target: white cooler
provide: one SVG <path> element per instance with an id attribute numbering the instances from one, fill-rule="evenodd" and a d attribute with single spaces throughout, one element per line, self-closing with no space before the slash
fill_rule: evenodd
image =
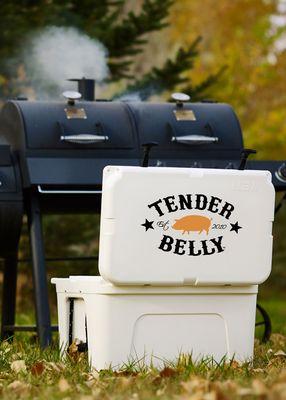
<path id="1" fill-rule="evenodd" d="M 118 368 L 128 362 L 160 366 L 167 362 L 173 362 L 182 354 L 191 353 L 195 361 L 209 356 L 219 362 L 224 357 L 243 361 L 250 360 L 253 354 L 256 300 L 258 284 L 266 280 L 271 270 L 272 250 L 272 227 L 275 195 L 270 173 L 266 171 L 251 171 L 109 166 L 104 171 L 101 221 L 99 266 L 101 277 L 87 276 L 72 276 L 66 279 L 51 279 L 57 288 L 60 344 L 64 351 L 72 340 L 88 343 L 89 360 L 95 369 Z"/>

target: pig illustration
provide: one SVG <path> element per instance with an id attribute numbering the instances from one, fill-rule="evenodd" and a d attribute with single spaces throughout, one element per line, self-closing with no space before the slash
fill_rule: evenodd
<path id="1" fill-rule="evenodd" d="M 189 234 L 190 231 L 195 231 L 199 232 L 199 234 L 203 231 L 205 231 L 208 235 L 211 224 L 211 219 L 207 217 L 198 215 L 189 215 L 179 219 L 175 219 L 175 223 L 171 226 L 175 230 L 182 230 L 183 235 L 186 231 Z"/>

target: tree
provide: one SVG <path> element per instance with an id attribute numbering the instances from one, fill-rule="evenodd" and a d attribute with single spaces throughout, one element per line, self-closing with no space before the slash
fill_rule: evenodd
<path id="1" fill-rule="evenodd" d="M 0 27 L 2 34 L 0 41 L 0 89 L 3 96 L 16 95 L 17 83 L 25 78 L 25 71 L 19 68 L 21 61 L 17 55 L 24 39 L 32 32 L 50 25 L 57 26 L 72 26 L 100 41 L 108 50 L 109 56 L 110 82 L 122 82 L 118 85 L 119 91 L 127 92 L 141 90 L 144 99 L 149 98 L 154 92 L 158 94 L 171 91 L 179 88 L 193 91 L 195 98 L 199 98 L 206 94 L 208 89 L 217 79 L 221 75 L 217 71 L 198 85 L 190 84 L 189 72 L 192 68 L 198 55 L 198 45 L 199 41 L 197 38 L 189 44 L 179 48 L 173 57 L 168 57 L 161 67 L 151 67 L 151 71 L 144 71 L 139 78 L 135 78 L 132 69 L 137 56 L 148 46 L 148 34 L 160 31 L 168 26 L 167 18 L 174 0 L 142 0 L 142 5 L 138 13 L 132 10 L 125 12 L 124 8 L 128 2 L 127 0 L 58 0 L 51 1 L 43 0 L 23 0 L 21 1 L 6 1 L 1 7 L 1 14 Z M 14 61 L 13 65 L 6 63 L 11 57 Z"/>
<path id="2" fill-rule="evenodd" d="M 286 64 L 285 38 L 286 26 L 285 1 L 269 0 L 242 0 L 236 1 L 222 0 L 218 2 L 211 0 L 192 0 L 181 0 L 172 7 L 170 15 L 171 26 L 169 41 L 171 46 L 180 41 L 181 45 L 187 45 L 194 40 L 198 32 L 203 33 L 202 50 L 195 66 L 189 75 L 194 79 L 202 79 L 205 75 L 216 71 L 221 62 L 228 67 L 216 86 L 209 87 L 208 92 L 218 100 L 232 104 L 237 112 L 243 128 L 246 147 L 251 147 L 257 149 L 259 158 L 268 158 L 285 159 L 286 149 L 286 126 L 285 122 L 286 96 L 286 80 L 285 76 Z"/>

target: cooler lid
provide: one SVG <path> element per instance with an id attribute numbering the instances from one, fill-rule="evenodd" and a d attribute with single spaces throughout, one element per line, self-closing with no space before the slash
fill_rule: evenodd
<path id="1" fill-rule="evenodd" d="M 109 166 L 104 169 L 100 240 L 99 269 L 103 278 L 117 285 L 134 285 L 138 284 L 165 285 L 238 285 L 257 284 L 265 281 L 271 271 L 272 251 L 272 224 L 274 216 L 275 191 L 271 181 L 271 174 L 267 171 L 249 171 L 206 169 L 122 167 L 118 166 Z"/>

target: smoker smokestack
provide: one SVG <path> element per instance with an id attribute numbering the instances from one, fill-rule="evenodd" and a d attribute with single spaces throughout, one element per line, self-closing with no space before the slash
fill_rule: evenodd
<path id="1" fill-rule="evenodd" d="M 78 92 L 81 93 L 83 99 L 89 101 L 94 101 L 95 99 L 95 80 L 93 79 L 87 79 L 83 77 L 84 78 L 78 79 L 74 79 L 76 78 L 70 79 L 68 80 L 78 82 Z"/>

